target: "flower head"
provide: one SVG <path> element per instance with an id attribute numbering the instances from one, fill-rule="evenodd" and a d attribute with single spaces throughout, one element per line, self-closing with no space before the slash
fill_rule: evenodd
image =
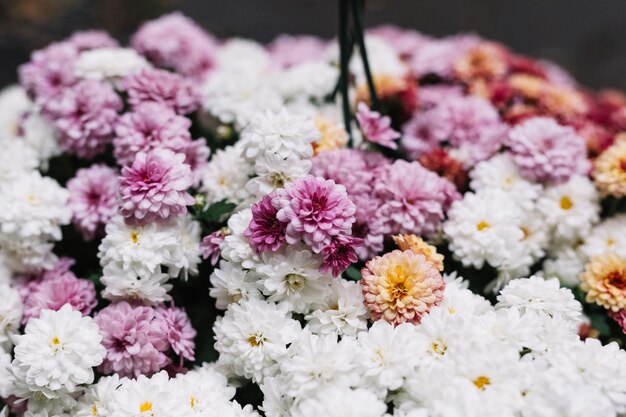
<path id="1" fill-rule="evenodd" d="M 595 184 L 602 193 L 618 197 L 622 197 L 626 195 L 626 140 L 622 139 L 617 141 L 612 145 L 601 153 L 594 162 L 593 176 Z"/>
<path id="2" fill-rule="evenodd" d="M 150 68 L 132 74 L 124 79 L 124 87 L 128 94 L 128 101 L 134 107 L 147 102 L 153 102 L 162 104 L 179 114 L 184 114 L 193 112 L 199 106 L 199 95 L 192 82 L 177 74 L 168 71 Z"/>
<path id="3" fill-rule="evenodd" d="M 357 237 L 346 235 L 340 235 L 333 238 L 330 243 L 322 248 L 323 263 L 319 270 L 322 272 L 331 272 L 332 276 L 337 277 L 351 265 L 358 261 L 357 248 L 363 245 L 363 239 Z"/>
<path id="4" fill-rule="evenodd" d="M 619 256 L 613 253 L 605 253 L 605 254 L 593 257 L 586 266 L 584 272 L 580 275 L 581 285 L 581 289 L 586 292 L 586 302 L 594 302 L 613 312 L 617 312 L 622 309 L 626 308 L 626 259 Z"/>
<path id="5" fill-rule="evenodd" d="M 252 218 L 249 227 L 245 230 L 244 235 L 250 239 L 250 245 L 260 252 L 267 251 L 276 251 L 285 241 L 285 224 L 277 219 L 277 215 L 278 209 L 271 203 L 275 196 L 273 193 L 265 196 L 259 201 L 251 206 Z"/>
<path id="6" fill-rule="evenodd" d="M 203 237 L 199 247 L 202 251 L 202 255 L 203 259 L 210 259 L 211 265 L 216 265 L 218 260 L 220 256 L 220 246 L 226 236 L 230 233 L 227 228 L 223 228 Z"/>
<path id="7" fill-rule="evenodd" d="M 174 352 L 182 359 L 193 361 L 195 346 L 194 339 L 197 333 L 193 327 L 184 309 L 172 306 L 168 308 L 162 307 L 156 309 L 157 316 L 165 323 L 166 329 L 167 340 Z"/>
<path id="8" fill-rule="evenodd" d="M 370 260 L 362 270 L 362 286 L 366 305 L 375 320 L 382 319 L 396 325 L 405 322 L 419 323 L 424 315 L 428 314 L 431 308 L 442 302 L 445 283 L 440 273 L 431 263 L 426 261 L 426 257 L 409 250 L 402 251 L 396 250 Z"/>
<path id="9" fill-rule="evenodd" d="M 391 119 L 387 116 L 382 116 L 379 112 L 373 111 L 364 103 L 359 103 L 356 115 L 361 130 L 365 139 L 369 141 L 391 149 L 397 149 L 397 145 L 395 141 L 401 137 L 400 133 L 394 130 L 391 126 Z"/>
<path id="10" fill-rule="evenodd" d="M 422 238 L 412 234 L 401 234 L 392 236 L 393 240 L 401 251 L 411 250 L 415 253 L 424 255 L 427 261 L 432 263 L 434 267 L 440 271 L 443 271 L 443 266 L 444 256 L 437 252 L 437 248 L 425 242 Z"/>

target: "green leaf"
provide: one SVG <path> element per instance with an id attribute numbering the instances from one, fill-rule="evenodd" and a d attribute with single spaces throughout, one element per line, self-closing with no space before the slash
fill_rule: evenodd
<path id="1" fill-rule="evenodd" d="M 361 278 L 361 274 L 360 270 L 352 266 L 351 266 L 346 269 L 345 274 L 352 280 L 356 281 L 360 281 L 362 277 Z"/>
<path id="2" fill-rule="evenodd" d="M 219 223 L 229 214 L 236 208 L 236 204 L 229 202 L 226 200 L 222 200 L 211 205 L 204 210 L 198 213 L 198 218 L 204 222 L 213 223 Z"/>
<path id="3" fill-rule="evenodd" d="M 597 313 L 589 314 L 588 316 L 590 320 L 592 328 L 598 330 L 602 336 L 610 336 L 611 332 L 610 327 L 608 323 L 606 313 L 602 312 L 603 313 Z"/>

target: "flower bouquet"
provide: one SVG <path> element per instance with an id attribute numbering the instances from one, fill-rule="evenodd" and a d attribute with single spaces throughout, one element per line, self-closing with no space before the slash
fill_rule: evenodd
<path id="1" fill-rule="evenodd" d="M 354 9 L 353 36 L 344 20 L 338 41 L 284 35 L 265 46 L 246 39 L 217 39 L 177 12 L 143 24 L 124 47 L 102 31 L 80 32 L 35 52 L 19 69 L 20 86 L 7 86 L 0 95 L 0 393 L 5 415 L 36 417 L 64 416 L 141 417 L 243 416 L 291 417 L 614 416 L 626 414 L 626 192 L 626 96 L 616 91 L 586 91 L 555 64 L 518 55 L 502 45 L 468 34 L 439 39 L 390 26 L 360 31 L 359 11 Z"/>

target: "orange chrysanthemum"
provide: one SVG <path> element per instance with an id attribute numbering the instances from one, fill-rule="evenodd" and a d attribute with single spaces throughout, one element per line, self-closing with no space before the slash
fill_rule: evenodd
<path id="1" fill-rule="evenodd" d="M 619 256 L 613 253 L 606 253 L 595 257 L 586 265 L 585 270 L 580 276 L 581 282 L 581 289 L 586 292 L 586 301 L 596 303 L 611 311 L 616 312 L 622 309 L 626 308 L 626 259 Z"/>
<path id="2" fill-rule="evenodd" d="M 313 143 L 314 153 L 316 155 L 321 152 L 326 151 L 334 150 L 342 148 L 347 144 L 348 138 L 347 132 L 345 130 L 342 126 L 330 119 L 319 114 L 315 119 L 315 123 L 318 130 L 322 136 L 320 140 Z"/>
<path id="3" fill-rule="evenodd" d="M 422 238 L 412 234 L 406 234 L 402 235 L 396 235 L 391 237 L 401 251 L 410 250 L 417 254 L 421 254 L 424 255 L 427 261 L 432 263 L 438 271 L 443 271 L 444 267 L 443 264 L 444 256 L 438 253 L 436 247 L 428 244 Z"/>
<path id="4" fill-rule="evenodd" d="M 626 196 L 626 139 L 616 140 L 616 142 L 601 153 L 594 162 L 593 178 L 596 185 L 600 191 L 606 195 L 612 195 L 618 197 Z"/>
<path id="5" fill-rule="evenodd" d="M 476 79 L 490 79 L 502 77 L 506 74 L 508 67 L 506 59 L 506 52 L 503 47 L 491 42 L 485 42 L 468 51 L 463 57 L 456 62 L 454 67 L 455 73 L 460 80 L 469 81 Z"/>

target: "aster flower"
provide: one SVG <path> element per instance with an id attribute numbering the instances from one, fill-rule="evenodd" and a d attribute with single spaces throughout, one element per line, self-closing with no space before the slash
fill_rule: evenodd
<path id="1" fill-rule="evenodd" d="M 102 344 L 106 349 L 106 354 L 102 367 L 104 374 L 116 373 L 122 376 L 137 376 L 156 373 L 172 362 L 165 354 L 169 347 L 168 334 L 169 326 L 154 308 L 139 305 L 134 307 L 126 302 L 120 302 L 110 305 L 98 312 L 94 317 L 102 335 Z"/>
<path id="2" fill-rule="evenodd" d="M 113 169 L 104 165 L 94 165 L 88 168 L 79 169 L 74 177 L 68 181 L 67 186 L 69 196 L 68 205 L 72 213 L 72 221 L 74 225 L 83 235 L 86 240 L 90 240 L 103 231 L 105 226 L 117 211 L 117 199 L 118 183 L 117 172 Z"/>
<path id="3" fill-rule="evenodd" d="M 251 206 L 252 216 L 252 220 L 249 226 L 244 232 L 244 236 L 249 238 L 251 246 L 260 252 L 267 251 L 276 251 L 282 246 L 286 239 L 286 225 L 277 219 L 278 209 L 271 203 L 276 196 L 271 194 L 265 196 L 259 201 Z"/>
<path id="4" fill-rule="evenodd" d="M 216 308 L 226 310 L 230 303 L 243 303 L 252 298 L 259 299 L 263 299 L 261 292 L 257 274 L 254 271 L 242 269 L 240 265 L 227 261 L 221 261 L 218 268 L 214 269 L 210 277 L 210 281 L 211 285 L 209 295 L 216 299 Z"/>
<path id="5" fill-rule="evenodd" d="M 202 259 L 210 259 L 211 265 L 216 265 L 220 256 L 220 246 L 226 236 L 230 233 L 227 228 L 223 228 L 203 237 L 200 244 L 200 248 L 202 252 Z"/>
<path id="6" fill-rule="evenodd" d="M 325 180 L 321 178 L 309 176 L 295 181 L 289 184 L 283 189 L 277 190 L 277 195 L 271 202 L 278 210 L 276 217 L 279 221 L 286 224 L 286 241 L 291 244 L 296 243 L 301 239 L 315 251 L 319 253 L 324 245 L 330 244 L 333 236 L 348 233 L 355 220 L 356 207 L 348 198 L 345 187 L 337 184 L 332 180 Z"/>
<path id="7" fill-rule="evenodd" d="M 186 415 L 186 408 L 188 400 L 182 397 L 181 393 L 171 389 L 172 383 L 166 371 L 162 371 L 149 377 L 145 375 L 139 375 L 134 379 L 125 380 L 121 385 L 113 394 L 110 403 L 110 417 L 126 417 L 147 416 L 155 417 L 182 416 Z"/>
<path id="8" fill-rule="evenodd" d="M 194 339 L 197 333 L 193 327 L 184 309 L 172 306 L 167 308 L 161 307 L 156 309 L 156 314 L 166 327 L 166 332 L 167 340 L 173 351 L 181 358 L 181 363 L 183 359 L 191 361 L 195 360 L 194 355 L 195 346 Z"/>
<path id="9" fill-rule="evenodd" d="M 15 179 L 21 175 L 37 168 L 39 164 L 36 152 L 22 141 L 8 138 L 0 138 L 0 145 L 4 151 L 0 155 L 0 183 Z"/>
<path id="10" fill-rule="evenodd" d="M 306 176 L 309 172 L 311 168 L 311 160 L 302 160 L 294 156 L 283 158 L 276 154 L 267 151 L 265 154 L 257 159 L 254 164 L 254 172 L 256 176 L 248 181 L 246 188 L 251 194 L 260 197 L 271 193 L 279 188 L 283 188 L 286 184 L 295 180 Z"/>
<path id="11" fill-rule="evenodd" d="M 36 99 L 40 102 L 45 102 L 57 93 L 67 87 L 75 83 L 76 78 L 72 70 L 72 64 L 78 56 L 78 52 L 75 46 L 67 42 L 62 42 L 58 43 L 53 43 L 44 49 L 36 51 L 32 53 L 30 62 L 26 63 L 19 67 L 20 84 L 24 87 L 30 97 Z"/>
<path id="12" fill-rule="evenodd" d="M 413 235 L 408 235 L 396 235 L 392 236 L 394 242 L 398 247 L 402 251 L 410 250 L 417 254 L 425 255 L 426 261 L 431 262 L 435 268 L 442 272 L 444 265 L 443 266 L 444 256 L 438 253 L 436 248 L 426 242 L 420 237 Z"/>
<path id="13" fill-rule="evenodd" d="M 332 388 L 313 393 L 313 397 L 304 397 L 303 400 L 294 407 L 291 415 L 294 417 L 313 417 L 322 415 L 330 417 L 348 416 L 373 417 L 382 417 L 386 415 L 387 408 L 385 403 L 377 397 L 372 391 L 364 389 L 351 389 L 343 387 L 338 389 Z"/>
<path id="14" fill-rule="evenodd" d="M 361 282 L 366 304 L 375 321 L 382 319 L 396 325 L 405 322 L 419 323 L 423 316 L 427 314 L 433 306 L 437 305 L 442 301 L 445 284 L 440 274 L 431 262 L 426 261 L 425 256 L 409 250 L 404 251 L 396 250 L 370 260 L 362 270 L 362 278 Z"/>
<path id="15" fill-rule="evenodd" d="M 140 223 L 144 223 L 156 220 L 164 220 L 174 216 L 181 216 L 187 213 L 187 206 L 195 204 L 195 199 L 186 191 L 192 185 L 193 179 L 189 166 L 183 163 L 185 158 L 183 154 L 176 154 L 166 149 L 156 149 L 148 153 L 141 152 L 137 154 L 132 166 L 123 168 L 120 180 L 121 197 L 122 201 L 120 211 L 128 221 Z"/>
<path id="16" fill-rule="evenodd" d="M 594 162 L 593 173 L 594 182 L 598 188 L 603 194 L 610 195 L 617 197 L 623 197 L 626 193 L 626 140 L 619 140 L 601 153 Z"/>
<path id="17" fill-rule="evenodd" d="M 17 333 L 19 329 L 23 314 L 23 306 L 20 294 L 17 290 L 5 283 L 0 283 L 0 298 L 4 301 L 0 307 L 0 352 L 4 351 L 9 352 L 11 351 L 13 344 L 13 338 Z"/>
<path id="18" fill-rule="evenodd" d="M 330 243 L 322 248 L 321 252 L 324 259 L 323 263 L 320 268 L 320 271 L 326 273 L 330 272 L 333 277 L 337 277 L 351 265 L 359 260 L 356 249 L 363 245 L 363 239 L 356 237 L 345 235 L 338 235 L 332 239 Z"/>
<path id="19" fill-rule="evenodd" d="M 582 290 L 586 292 L 586 301 L 590 303 L 595 303 L 615 312 L 620 310 L 626 308 L 626 259 L 612 253 L 607 253 L 592 258 L 586 266 L 584 271 L 580 276 L 581 283 L 580 286 Z"/>
<path id="20" fill-rule="evenodd" d="M 363 103 L 359 103 L 356 115 L 361 130 L 365 139 L 369 141 L 391 149 L 397 149 L 397 145 L 395 141 L 400 138 L 401 134 L 391 128 L 391 119 L 387 116 L 383 116 L 378 112 L 370 110 L 368 106 Z"/>
<path id="21" fill-rule="evenodd" d="M 177 74 L 162 70 L 156 69 L 145 69 L 141 71 L 133 73 L 124 79 L 124 88 L 128 94 L 128 101 L 134 107 L 147 102 L 153 102 L 162 104 L 179 114 L 184 114 L 193 112 L 198 106 L 200 97 L 194 88 L 194 84 L 190 81 Z"/>
<path id="22" fill-rule="evenodd" d="M 99 280 L 105 287 L 102 293 L 102 297 L 108 300 L 115 301 L 122 301 L 139 302 L 149 305 L 156 305 L 171 300 L 171 296 L 167 293 L 174 287 L 169 283 L 170 275 L 161 271 L 161 268 L 156 268 L 154 272 L 147 274 L 145 273 L 141 274 L 138 269 L 124 269 L 115 263 L 111 263 L 103 268 L 102 276 Z"/>
<path id="23" fill-rule="evenodd" d="M 312 143 L 315 155 L 322 153 L 322 152 L 336 150 L 344 148 L 348 141 L 348 136 L 346 131 L 342 124 L 340 124 L 328 117 L 321 115 L 315 116 L 315 126 L 321 135 L 320 139 Z"/>
<path id="24" fill-rule="evenodd" d="M 518 166 L 523 176 L 531 180 L 550 183 L 561 183 L 566 181 L 575 174 L 586 174 L 589 169 L 589 163 L 586 157 L 586 149 L 584 140 L 570 127 L 561 126 L 551 118 L 539 117 L 530 119 L 513 128 L 509 134 L 507 144 L 511 150 L 512 158 Z"/>
<path id="25" fill-rule="evenodd" d="M 212 156 L 202 173 L 202 185 L 201 190 L 206 193 L 207 203 L 210 204 L 225 200 L 235 203 L 241 203 L 249 198 L 250 194 L 246 189 L 246 184 L 253 174 L 253 167 L 240 155 L 241 149 L 237 146 L 229 146 L 225 148 L 217 150 Z"/>
<path id="26" fill-rule="evenodd" d="M 126 380 L 115 374 L 113 375 L 100 378 L 98 382 L 88 387 L 83 395 L 79 400 L 74 410 L 76 417 L 105 417 L 110 416 L 111 401 L 116 391 Z"/>
<path id="27" fill-rule="evenodd" d="M 149 66 L 149 64 L 143 57 L 133 50 L 129 48 L 109 47 L 101 47 L 81 52 L 74 63 L 74 74 L 80 79 L 89 79 L 108 82 L 117 87 L 120 81 L 126 76 Z"/>
<path id="28" fill-rule="evenodd" d="M 106 146 L 113 138 L 115 124 L 118 118 L 118 113 L 122 108 L 122 102 L 111 86 L 92 80 L 85 80 L 61 91 L 59 98 L 48 102 L 43 112 L 53 120 L 55 126 L 59 132 L 58 141 L 60 147 L 67 152 L 72 153 L 83 159 L 90 159 L 104 151 Z"/>

